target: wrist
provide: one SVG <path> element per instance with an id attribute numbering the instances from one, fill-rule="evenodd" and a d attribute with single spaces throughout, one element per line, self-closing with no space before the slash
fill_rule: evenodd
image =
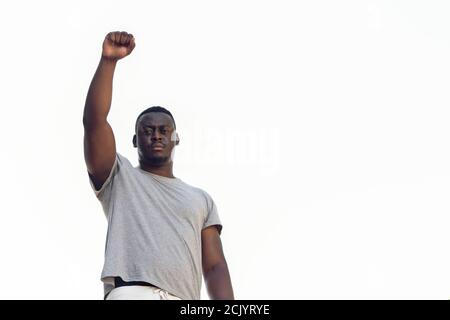
<path id="1" fill-rule="evenodd" d="M 100 61 L 102 63 L 106 64 L 110 64 L 114 65 L 116 64 L 118 60 L 117 58 L 113 58 L 107 57 L 102 55 Z"/>

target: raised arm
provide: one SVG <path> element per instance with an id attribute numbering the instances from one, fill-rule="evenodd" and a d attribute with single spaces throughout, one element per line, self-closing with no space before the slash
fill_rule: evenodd
<path id="1" fill-rule="evenodd" d="M 126 32 L 121 32 L 117 31 L 108 33 L 105 37 L 102 48 L 102 53 L 100 61 L 89 88 L 85 104 L 83 115 L 84 137 L 84 156 L 89 176 L 98 191 L 108 177 L 114 163 L 116 155 L 116 151 L 115 140 L 112 128 L 107 121 L 107 117 L 111 106 L 113 77 L 117 61 L 129 55 L 133 50 L 135 46 L 135 41 L 133 35 Z"/>

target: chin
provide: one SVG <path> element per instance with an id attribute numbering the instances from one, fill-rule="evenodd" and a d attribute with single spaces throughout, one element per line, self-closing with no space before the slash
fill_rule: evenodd
<path id="1" fill-rule="evenodd" d="M 157 156 L 147 155 L 146 158 L 148 163 L 154 166 L 160 166 L 168 162 L 169 157 L 161 156 Z"/>

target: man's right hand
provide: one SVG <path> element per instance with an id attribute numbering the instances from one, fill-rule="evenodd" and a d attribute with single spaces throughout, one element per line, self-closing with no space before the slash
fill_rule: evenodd
<path id="1" fill-rule="evenodd" d="M 110 60 L 116 61 L 125 57 L 129 55 L 133 50 L 135 46 L 135 40 L 132 34 L 126 32 L 114 31 L 116 32 L 111 32 L 107 34 L 104 40 L 103 45 L 102 58 Z"/>

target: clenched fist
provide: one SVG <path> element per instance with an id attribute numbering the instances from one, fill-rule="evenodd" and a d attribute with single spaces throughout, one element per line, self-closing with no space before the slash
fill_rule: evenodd
<path id="1" fill-rule="evenodd" d="M 118 60 L 123 58 L 129 55 L 133 50 L 135 46 L 135 40 L 132 34 L 126 32 L 114 31 L 116 32 L 111 32 L 107 34 L 104 40 L 103 45 L 102 57 L 107 59 L 114 60 Z"/>

